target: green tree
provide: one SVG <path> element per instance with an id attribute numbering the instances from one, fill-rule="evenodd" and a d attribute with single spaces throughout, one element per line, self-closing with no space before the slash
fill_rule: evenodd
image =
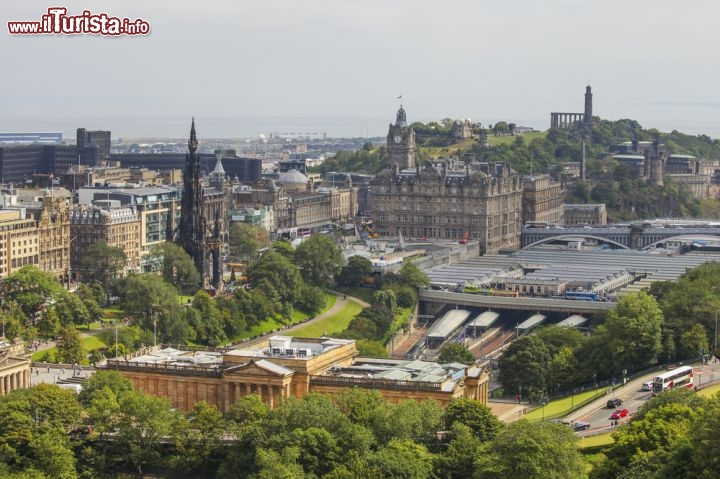
<path id="1" fill-rule="evenodd" d="M 162 465 L 162 445 L 164 440 L 171 436 L 177 422 L 177 417 L 171 410 L 168 400 L 143 394 L 132 390 L 122 395 L 120 399 L 120 416 L 118 420 L 117 431 L 114 437 L 117 447 L 125 451 L 122 460 L 133 467 L 142 476 L 144 467 L 151 464 Z"/>
<path id="2" fill-rule="evenodd" d="M 361 283 L 362 279 L 368 276 L 372 273 L 372 262 L 367 258 L 356 255 L 349 258 L 347 264 L 342 269 L 338 279 L 338 284 L 349 286 L 357 286 Z"/>
<path id="3" fill-rule="evenodd" d="M 27 318 L 33 320 L 37 312 L 43 309 L 47 303 L 51 302 L 55 298 L 63 293 L 63 288 L 54 276 L 50 273 L 41 270 L 37 267 L 33 265 L 23 267 L 6 278 L 2 290 L 0 294 L 4 302 L 14 302 L 18 304 Z"/>
<path id="4" fill-rule="evenodd" d="M 125 253 L 121 248 L 110 246 L 103 240 L 99 240 L 84 251 L 79 260 L 79 270 L 82 281 L 87 283 L 98 282 L 102 285 L 105 291 L 108 291 L 111 281 L 120 275 L 127 263 L 127 258 Z"/>
<path id="5" fill-rule="evenodd" d="M 325 292 L 321 288 L 309 285 L 303 282 L 301 288 L 301 292 L 295 306 L 312 316 L 313 316 L 320 312 L 327 302 L 327 297 Z"/>
<path id="6" fill-rule="evenodd" d="M 295 303 L 298 298 L 301 281 L 300 275 L 296 266 L 286 257 L 273 251 L 269 251 L 264 253 L 258 262 L 248 268 L 248 274 L 251 285 L 255 288 L 262 287 L 267 294 L 272 288 L 278 295 L 279 301 L 291 304 Z"/>
<path id="7" fill-rule="evenodd" d="M 454 399 L 448 406 L 444 413 L 445 428 L 451 428 L 457 423 L 461 424 L 469 428 L 473 435 L 481 441 L 486 442 L 495 438 L 502 428 L 502 424 L 492 412 L 489 407 L 476 400 L 466 399 Z"/>
<path id="8" fill-rule="evenodd" d="M 639 468 L 652 477 L 661 469 L 675 446 L 682 442 L 702 409 L 693 409 L 689 404 L 684 404 L 684 395 L 670 391 L 661 395 L 666 397 L 656 402 L 650 401 L 642 408 L 642 412 L 624 427 L 619 429 L 613 434 L 615 441 L 607 450 L 606 459 L 593 469 L 591 479 L 608 479 L 617 477 L 625 471 Z"/>
<path id="9" fill-rule="evenodd" d="M 212 463 L 219 458 L 223 446 L 221 441 L 226 428 L 225 422 L 219 410 L 205 402 L 201 401 L 195 405 L 191 413 L 179 417 L 173 432 L 177 452 L 173 467 L 177 472 L 184 475 L 189 473 L 199 477 L 207 477 L 218 465 Z"/>
<path id="10" fill-rule="evenodd" d="M 702 324 L 696 323 L 687 331 L 683 333 L 680 338 L 680 344 L 684 353 L 683 357 L 697 357 L 702 354 L 707 354 L 710 352 L 707 332 Z"/>
<path id="11" fill-rule="evenodd" d="M 475 359 L 472 354 L 464 345 L 457 343 L 452 343 L 442 346 L 438 360 L 441 363 L 449 363 L 456 362 L 468 365 L 474 363 Z"/>
<path id="12" fill-rule="evenodd" d="M 524 396 L 532 396 L 533 392 L 537 393 L 546 388 L 547 365 L 550 359 L 549 351 L 541 339 L 535 336 L 522 336 L 511 343 L 501 357 L 499 363 L 500 368 L 499 379 L 506 391 L 517 392 Z"/>
<path id="13" fill-rule="evenodd" d="M 478 477 L 484 478 L 571 479 L 578 479 L 586 477 L 584 461 L 577 448 L 577 439 L 569 428 L 563 425 L 543 422 L 532 422 L 522 420 L 509 424 L 492 443 L 489 451 L 493 458 L 482 466 Z"/>
<path id="14" fill-rule="evenodd" d="M 160 340 L 166 337 L 172 337 L 172 331 L 175 324 L 178 320 L 180 307 L 177 298 L 177 291 L 174 286 L 164 281 L 162 277 L 151 274 L 131 275 L 127 280 L 123 292 L 123 302 L 126 312 L 130 315 L 146 330 L 153 331 L 156 326 Z"/>
<path id="15" fill-rule="evenodd" d="M 408 439 L 392 439 L 388 444 L 373 453 L 368 462 L 368 473 L 363 477 L 377 477 L 403 479 L 425 479 L 431 477 L 433 466 L 433 457 L 424 445 L 412 441 Z"/>
<path id="16" fill-rule="evenodd" d="M 80 364 L 86 362 L 86 352 L 82 344 L 79 333 L 71 326 L 66 326 L 60 331 L 57 349 L 57 358 L 59 362 L 71 364 Z"/>
<path id="17" fill-rule="evenodd" d="M 192 258 L 182 247 L 170 242 L 166 242 L 155 246 L 150 250 L 148 261 L 154 265 L 154 269 L 161 271 L 164 279 L 169 283 L 176 285 L 183 294 L 194 294 L 198 289 L 201 282 L 201 278 Z"/>
<path id="18" fill-rule="evenodd" d="M 625 296 L 618 301 L 616 306 L 607 315 L 604 334 L 613 362 L 613 371 L 606 372 L 612 374 L 618 374 L 623 370 L 637 370 L 657 363 L 662 349 L 662 332 L 663 314 L 654 298 L 645 292 L 637 292 Z"/>
<path id="19" fill-rule="evenodd" d="M 75 292 L 85 307 L 88 315 L 88 321 L 86 324 L 89 330 L 90 323 L 99 321 L 102 316 L 102 311 L 96 299 L 96 291 L 90 286 L 83 283 L 78 285 L 76 292 Z"/>
<path id="20" fill-rule="evenodd" d="M 427 287 L 431 284 L 430 283 L 428 276 L 413 263 L 409 262 L 404 262 L 398 273 L 401 282 L 406 285 L 414 288 Z"/>
<path id="21" fill-rule="evenodd" d="M 233 222 L 230 227 L 229 232 L 229 242 L 230 256 L 239 259 L 255 257 L 260 249 L 270 246 L 269 234 L 264 228 L 244 223 L 237 222 Z"/>
<path id="22" fill-rule="evenodd" d="M 470 428 L 459 422 L 455 422 L 450 428 L 450 440 L 445 451 L 441 454 L 436 455 L 435 460 L 435 474 L 442 479 L 462 479 L 474 477 L 476 468 L 475 465 L 476 458 L 485 456 L 489 444 L 476 436 Z"/>
<path id="23" fill-rule="evenodd" d="M 115 397 L 119 397 L 125 393 L 133 390 L 132 383 L 117 371 L 107 370 L 102 371 L 98 371 L 83 382 L 83 387 L 79 394 L 78 398 L 82 406 L 89 407 L 95 395 L 107 388 Z"/>
<path id="24" fill-rule="evenodd" d="M 320 234 L 315 234 L 301 243 L 295 250 L 295 262 L 303 278 L 308 282 L 313 285 L 326 288 L 334 284 L 335 278 L 340 272 L 344 263 L 344 259 L 340 248 L 331 236 Z"/>
<path id="25" fill-rule="evenodd" d="M 38 331 L 47 339 L 54 337 L 59 331 L 61 326 L 59 317 L 54 307 L 50 307 L 45 310 L 37 323 Z"/>

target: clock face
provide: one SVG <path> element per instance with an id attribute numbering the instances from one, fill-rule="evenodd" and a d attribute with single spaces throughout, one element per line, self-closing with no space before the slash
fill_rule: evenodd
<path id="1" fill-rule="evenodd" d="M 398 135 L 397 134 L 394 138 L 394 142 L 397 144 L 398 144 L 402 141 L 402 137 Z"/>

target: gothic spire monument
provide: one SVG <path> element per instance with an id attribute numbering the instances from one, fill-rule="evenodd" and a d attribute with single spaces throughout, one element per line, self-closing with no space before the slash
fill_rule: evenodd
<path id="1" fill-rule="evenodd" d="M 179 245 L 191 256 L 203 282 L 203 288 L 211 285 L 217 289 L 222 283 L 221 278 L 220 251 L 224 244 L 223 239 L 227 230 L 224 226 L 227 216 L 225 194 L 223 190 L 218 191 L 214 188 L 205 188 L 203 182 L 200 156 L 198 150 L 198 142 L 193 117 L 183 177 L 183 191 L 181 203 L 181 213 L 178 240 Z"/>

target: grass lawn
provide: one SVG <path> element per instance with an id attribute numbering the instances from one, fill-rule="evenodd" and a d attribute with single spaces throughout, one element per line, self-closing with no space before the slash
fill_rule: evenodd
<path id="1" fill-rule="evenodd" d="M 326 303 L 325 305 L 318 314 L 321 314 L 333 307 L 336 301 L 337 297 L 332 294 L 326 294 Z M 297 323 L 307 318 L 308 314 L 302 311 L 294 309 L 292 315 L 291 319 L 293 324 Z"/>
<path id="2" fill-rule="evenodd" d="M 703 388 L 698 391 L 699 395 L 707 397 L 714 395 L 716 393 L 720 392 L 720 383 L 719 383 L 706 387 Z"/>
<path id="3" fill-rule="evenodd" d="M 285 326 L 285 324 L 273 318 L 271 318 L 245 332 L 234 338 L 230 338 L 231 342 L 237 342 L 243 339 L 265 334 Z M 309 314 L 294 309 L 291 320 L 293 324 L 297 323 L 307 318 Z M 321 311 L 321 313 L 330 309 L 335 304 L 337 297 L 331 294 L 327 294 L 327 299 L 325 307 Z"/>
<path id="4" fill-rule="evenodd" d="M 488 135 L 488 141 L 491 146 L 506 144 L 510 144 L 514 142 L 516 138 L 521 137 L 527 143 L 537 138 L 541 138 L 546 136 L 547 132 L 545 131 L 537 132 L 530 132 L 522 135 L 514 136 L 500 136 L 496 137 L 491 134 Z"/>
<path id="5" fill-rule="evenodd" d="M 299 337 L 320 337 L 326 332 L 331 335 L 338 332 L 345 330 L 354 316 L 360 312 L 363 308 L 358 304 L 352 301 L 348 301 L 343 309 L 333 315 L 309 325 L 297 329 L 289 333 L 290 336 Z"/>
<path id="6" fill-rule="evenodd" d="M 373 295 L 377 289 L 372 288 L 354 287 L 345 287 L 340 289 L 340 291 L 347 294 L 347 295 L 355 297 L 372 304 L 373 300 Z"/>
<path id="7" fill-rule="evenodd" d="M 81 342 L 86 352 L 88 353 L 94 350 L 108 348 L 107 344 L 97 337 L 95 336 L 90 336 L 81 339 Z M 55 355 L 57 351 L 56 347 L 36 352 L 32 356 L 32 361 L 40 361 L 44 358 L 46 354 L 49 354 L 50 362 L 55 362 Z"/>
<path id="8" fill-rule="evenodd" d="M 596 391 L 590 390 L 571 396 L 551 401 L 544 407 L 538 406 L 523 417 L 528 420 L 540 420 L 544 417 L 546 419 L 561 417 L 569 414 L 572 410 L 577 408 L 596 397 L 605 395 L 607 388 L 601 388 Z"/>
<path id="9" fill-rule="evenodd" d="M 610 445 L 614 443 L 614 440 L 611 436 L 612 433 L 608 432 L 608 433 L 585 437 L 581 437 L 578 446 L 581 449 L 596 448 Z"/>

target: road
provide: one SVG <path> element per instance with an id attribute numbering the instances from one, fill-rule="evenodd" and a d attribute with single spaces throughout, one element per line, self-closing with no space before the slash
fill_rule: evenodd
<path id="1" fill-rule="evenodd" d="M 650 381 L 659 373 L 655 371 L 634 379 L 623 386 L 617 387 L 612 391 L 566 417 L 565 419 L 571 422 L 580 421 L 588 422 L 591 426 L 589 429 L 576 433 L 581 436 L 591 436 L 612 431 L 614 427 L 611 422 L 610 416 L 616 408 L 607 408 L 607 401 L 612 398 L 620 398 L 623 402 L 619 409 L 629 409 L 629 415 L 619 421 L 619 425 L 630 421 L 635 413 L 652 397 L 652 393 L 647 391 L 641 391 L 641 387 L 644 382 Z M 692 364 L 694 371 L 694 385 L 699 389 L 709 384 L 720 380 L 720 363 L 711 363 L 707 365 L 698 364 Z"/>

